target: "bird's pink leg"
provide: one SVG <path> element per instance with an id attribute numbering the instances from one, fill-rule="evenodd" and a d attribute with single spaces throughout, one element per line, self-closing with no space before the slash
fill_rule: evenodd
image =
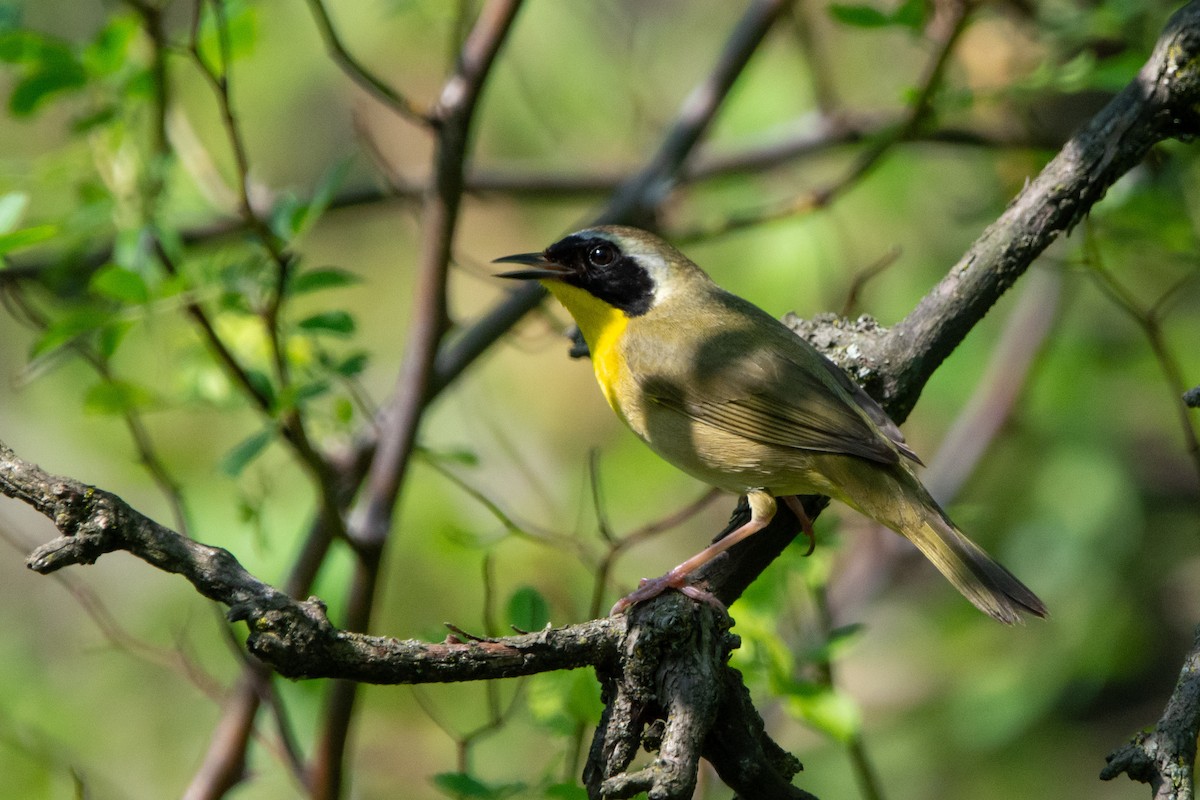
<path id="1" fill-rule="evenodd" d="M 775 514 L 777 508 L 775 500 L 768 492 L 759 490 L 748 493 L 747 497 L 751 510 L 751 519 L 731 533 L 680 564 L 659 578 L 642 580 L 638 589 L 620 600 L 613 607 L 609 614 L 615 615 L 623 612 L 635 604 L 654 598 L 669 589 L 677 589 L 693 599 L 709 603 L 723 610 L 724 606 L 711 594 L 686 582 L 691 573 L 721 553 L 767 526 Z M 810 522 L 807 529 L 812 530 Z"/>

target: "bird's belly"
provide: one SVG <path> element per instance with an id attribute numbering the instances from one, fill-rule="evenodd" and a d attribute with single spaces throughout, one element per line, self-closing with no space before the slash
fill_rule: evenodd
<path id="1" fill-rule="evenodd" d="M 776 496 L 799 494 L 842 494 L 820 472 L 814 460 L 820 456 L 809 451 L 758 442 L 693 419 L 674 410 L 649 404 L 636 408 L 617 408 L 618 412 L 636 434 L 660 456 L 681 470 L 710 485 L 740 494 L 756 489 L 764 489 Z"/>

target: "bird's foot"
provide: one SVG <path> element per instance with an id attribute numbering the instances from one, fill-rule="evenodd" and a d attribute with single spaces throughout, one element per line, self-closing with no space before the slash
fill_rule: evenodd
<path id="1" fill-rule="evenodd" d="M 787 496 L 782 499 L 797 518 L 804 534 L 808 541 L 808 548 L 804 555 L 805 557 L 809 556 L 814 552 L 816 545 L 816 538 L 812 523 L 804 509 L 799 497 L 795 496 Z"/>
<path id="2" fill-rule="evenodd" d="M 641 580 L 638 589 L 618 601 L 611 609 L 610 615 L 617 615 L 623 613 L 636 604 L 652 599 L 671 589 L 677 590 L 693 600 L 705 603 L 722 612 L 726 611 L 725 605 L 711 593 L 696 586 L 687 583 L 687 574 L 673 570 L 659 578 Z"/>

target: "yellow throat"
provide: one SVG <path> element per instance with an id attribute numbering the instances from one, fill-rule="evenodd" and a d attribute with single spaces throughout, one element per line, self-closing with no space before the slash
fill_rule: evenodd
<path id="1" fill-rule="evenodd" d="M 625 313 L 581 289 L 559 281 L 548 280 L 541 282 L 571 314 L 575 320 L 589 348 L 596 378 L 609 405 L 624 420 L 625 416 L 618 403 L 614 387 L 622 372 L 624 364 L 617 345 L 630 320 Z"/>

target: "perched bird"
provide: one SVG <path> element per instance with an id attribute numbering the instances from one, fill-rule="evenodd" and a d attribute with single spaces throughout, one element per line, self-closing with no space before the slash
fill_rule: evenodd
<path id="1" fill-rule="evenodd" d="M 776 513 L 776 497 L 789 504 L 811 538 L 811 525 L 795 495 L 822 494 L 839 500 L 910 539 L 968 600 L 1000 622 L 1015 623 L 1023 611 L 1043 618 L 1047 610 L 1035 594 L 956 528 L 917 478 L 911 464 L 920 462 L 881 407 L 832 362 L 766 312 L 717 286 L 703 270 L 670 245 L 646 231 L 622 226 L 598 226 L 569 235 L 539 253 L 518 254 L 495 260 L 523 266 L 499 277 L 540 281 L 573 316 L 589 348 L 600 389 L 617 415 L 662 458 L 705 483 L 747 496 L 752 516 L 747 523 L 660 578 L 647 581 L 613 608 L 614 614 L 673 587 L 701 600 L 713 598 L 687 582 L 691 572 L 721 552 L 766 526 Z"/>

